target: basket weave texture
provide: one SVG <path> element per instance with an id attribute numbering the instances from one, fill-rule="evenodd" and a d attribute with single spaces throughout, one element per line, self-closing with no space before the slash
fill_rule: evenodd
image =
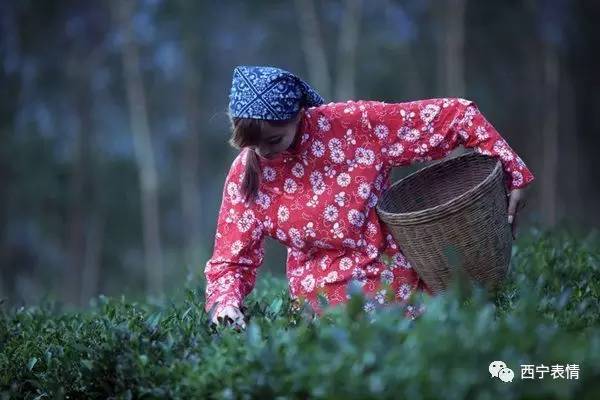
<path id="1" fill-rule="evenodd" d="M 512 242 L 511 227 L 507 220 L 508 198 L 501 161 L 493 157 L 472 152 L 460 156 L 444 160 L 421 169 L 396 182 L 385 191 L 378 202 L 376 208 L 378 215 L 390 230 L 405 257 L 434 294 L 446 291 L 455 271 L 462 268 L 470 279 L 488 288 L 494 288 L 506 278 L 510 265 Z"/>

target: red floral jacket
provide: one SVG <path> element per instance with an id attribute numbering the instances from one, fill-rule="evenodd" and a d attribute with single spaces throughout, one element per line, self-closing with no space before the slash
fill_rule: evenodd
<path id="1" fill-rule="evenodd" d="M 306 299 L 319 315 L 322 311 L 316 296 L 320 292 L 332 306 L 348 299 L 345 287 L 350 280 L 356 280 L 370 296 L 365 308 L 393 300 L 404 301 L 415 290 L 429 290 L 412 268 L 386 227 L 378 218 L 375 208 L 378 199 L 390 183 L 389 176 L 392 168 L 442 158 L 460 145 L 500 159 L 509 189 L 524 188 L 535 178 L 523 161 L 485 118 L 473 101 L 460 98 L 434 98 L 400 103 L 361 100 L 326 104 L 301 111 L 299 138 L 293 147 L 270 160 L 260 159 L 262 176 L 256 200 L 244 204 L 240 191 L 248 149 L 243 149 L 233 161 L 225 181 L 217 224 L 213 255 L 205 265 L 206 289 L 205 309 L 208 313 L 215 303 L 215 313 L 228 304 L 241 307 L 243 299 L 254 289 L 257 271 L 263 260 L 263 239 L 268 235 L 287 247 L 286 273 L 292 299 Z"/>

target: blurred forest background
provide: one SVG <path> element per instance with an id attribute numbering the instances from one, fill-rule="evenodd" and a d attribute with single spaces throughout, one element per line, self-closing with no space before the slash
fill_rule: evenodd
<path id="1" fill-rule="evenodd" d="M 598 151 L 600 147 L 600 2 L 591 0 L 512 0 L 495 2 L 467 0 L 371 0 L 217 1 L 167 0 L 60 1 L 0 1 L 0 298 L 12 304 L 32 304 L 49 295 L 73 307 L 86 306 L 93 295 L 172 295 L 186 283 L 203 286 L 203 266 L 212 253 L 216 221 L 225 175 L 237 151 L 226 144 L 230 133 L 226 114 L 232 69 L 241 64 L 278 66 L 303 77 L 329 101 L 368 99 L 397 102 L 436 97 L 465 97 L 473 100 L 537 177 L 527 192 L 528 205 L 520 214 L 519 230 L 529 226 L 550 227 L 565 224 L 591 229 L 600 222 L 600 173 Z M 285 250 L 269 240 L 263 269 L 284 276 Z M 425 165 L 421 164 L 394 171 L 394 180 Z"/>

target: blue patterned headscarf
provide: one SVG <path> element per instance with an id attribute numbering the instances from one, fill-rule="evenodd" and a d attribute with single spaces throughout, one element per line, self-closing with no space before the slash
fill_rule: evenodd
<path id="1" fill-rule="evenodd" d="M 302 106 L 311 107 L 323 104 L 324 100 L 316 91 L 300 78 L 289 72 L 280 68 L 265 66 L 237 66 L 233 72 L 232 86 L 229 98 L 229 110 L 231 117 L 249 118 L 271 120 L 285 120 L 293 118 Z"/>

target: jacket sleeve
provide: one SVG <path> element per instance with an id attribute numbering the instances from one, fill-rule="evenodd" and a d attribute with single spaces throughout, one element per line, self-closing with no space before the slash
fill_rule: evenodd
<path id="1" fill-rule="evenodd" d="M 244 203 L 241 191 L 241 183 L 245 166 L 245 151 L 241 151 L 233 162 L 224 184 L 220 209 L 217 222 L 213 253 L 211 258 L 206 262 L 204 272 L 206 280 L 205 299 L 205 309 L 208 314 L 215 304 L 214 314 L 229 304 L 240 308 L 244 298 L 253 290 L 256 280 L 256 273 L 263 261 L 264 253 L 263 244 L 264 232 L 258 209 L 255 202 Z"/>
<path id="2" fill-rule="evenodd" d="M 534 176 L 522 160 L 511 148 L 479 110 L 478 106 L 472 101 L 460 98 L 434 98 L 400 103 L 388 103 L 377 101 L 358 101 L 357 105 L 363 127 L 367 129 L 379 143 L 383 161 L 389 166 L 401 166 L 420 161 L 427 161 L 443 158 L 459 145 L 474 149 L 478 153 L 498 157 L 502 164 L 509 190 L 525 187 L 534 180 Z"/>

